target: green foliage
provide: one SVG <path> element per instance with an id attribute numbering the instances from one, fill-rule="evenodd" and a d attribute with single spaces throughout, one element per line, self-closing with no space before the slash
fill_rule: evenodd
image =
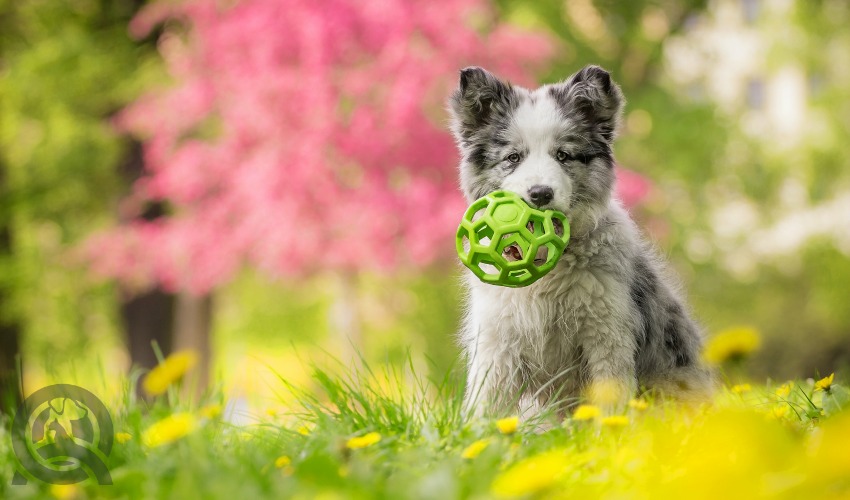
<path id="1" fill-rule="evenodd" d="M 112 289 L 92 283 L 71 248 L 91 231 L 115 218 L 117 197 L 125 190 L 118 169 L 128 144 L 112 127 L 109 117 L 153 82 L 159 71 L 151 48 L 129 38 L 126 25 L 138 5 L 132 1 L 64 0 L 37 0 L 24 2 L 5 2 L 0 9 L 0 35 L 4 49 L 0 66 L 0 167 L 3 176 L 0 185 L 0 221 L 11 228 L 13 255 L 1 263 L 0 281 L 11 290 L 12 302 L 4 304 L 4 315 L 22 320 L 28 347 L 49 360 L 48 367 L 60 362 L 71 352 L 83 353 L 91 341 L 115 336 Z"/>

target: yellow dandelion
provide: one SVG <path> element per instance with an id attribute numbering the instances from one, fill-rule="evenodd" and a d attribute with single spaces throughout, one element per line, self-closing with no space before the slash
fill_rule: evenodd
<path id="1" fill-rule="evenodd" d="M 310 427 L 306 425 L 302 425 L 297 428 L 297 432 L 302 435 L 306 436 L 310 435 L 311 431 Z"/>
<path id="2" fill-rule="evenodd" d="M 284 455 L 279 457 L 275 460 L 274 464 L 276 468 L 281 469 L 282 474 L 286 476 L 292 475 L 294 471 L 293 467 L 291 465 L 291 459 L 287 456 Z"/>
<path id="3" fill-rule="evenodd" d="M 78 497 L 79 493 L 79 487 L 75 484 L 52 484 L 49 489 L 51 496 L 59 500 L 70 500 Z"/>
<path id="4" fill-rule="evenodd" d="M 123 444 L 131 440 L 132 439 L 132 435 L 128 433 L 124 432 L 120 432 L 115 434 L 115 439 L 119 444 Z"/>
<path id="5" fill-rule="evenodd" d="M 151 448 L 161 446 L 173 442 L 182 438 L 190 433 L 195 429 L 197 424 L 195 418 L 191 413 L 183 412 L 171 415 L 153 424 L 145 430 L 142 436 L 142 441 L 144 445 Z"/>
<path id="6" fill-rule="evenodd" d="M 598 417 L 601 413 L 600 409 L 597 406 L 584 404 L 577 407 L 573 414 L 572 419 L 578 421 L 585 421 L 594 419 Z"/>
<path id="7" fill-rule="evenodd" d="M 489 443 L 489 439 L 482 439 L 474 442 L 465 448 L 462 453 L 462 458 L 467 459 L 473 459 L 479 456 L 482 451 L 488 447 Z"/>
<path id="8" fill-rule="evenodd" d="M 819 484 L 823 485 L 830 484 L 843 486 L 833 489 L 833 497 L 840 498 L 842 493 L 846 496 L 846 483 L 850 469 L 850 462 L 848 462 L 847 444 L 850 440 L 850 413 L 844 411 L 823 422 L 817 435 L 813 436 L 808 449 L 809 459 L 805 460 L 810 475 L 818 480 Z"/>
<path id="9" fill-rule="evenodd" d="M 643 399 L 631 399 L 628 404 L 629 407 L 635 410 L 640 411 L 645 411 L 648 407 L 648 402 Z"/>
<path id="10" fill-rule="evenodd" d="M 629 418 L 626 416 L 618 415 L 616 416 L 611 416 L 605 417 L 601 419 L 601 423 L 603 426 L 615 428 L 624 427 L 629 424 Z"/>
<path id="11" fill-rule="evenodd" d="M 203 407 L 199 412 L 202 417 L 212 420 L 216 418 L 221 415 L 222 411 L 222 406 L 218 404 L 213 404 Z"/>
<path id="12" fill-rule="evenodd" d="M 709 363 L 718 364 L 728 361 L 742 359 L 758 349 L 762 343 L 758 332 L 754 328 L 746 327 L 739 327 L 722 331 L 710 339 L 705 348 L 704 357 Z"/>
<path id="13" fill-rule="evenodd" d="M 507 435 L 514 434 L 517 430 L 519 422 L 519 418 L 516 416 L 505 418 L 496 421 L 496 426 L 500 433 Z"/>
<path id="14" fill-rule="evenodd" d="M 775 394 L 780 398 L 787 398 L 790 394 L 792 388 L 792 384 L 793 383 L 789 382 L 782 385 L 775 390 Z"/>
<path id="15" fill-rule="evenodd" d="M 834 372 L 828 376 L 821 379 L 815 382 L 815 391 L 821 390 L 827 392 L 829 392 L 832 386 L 834 378 Z"/>
<path id="16" fill-rule="evenodd" d="M 193 351 L 187 350 L 174 353 L 169 356 L 147 374 L 142 384 L 143 388 L 147 394 L 154 396 L 162 394 L 173 384 L 177 382 L 190 370 L 194 367 L 198 359 L 198 355 Z"/>
<path id="17" fill-rule="evenodd" d="M 743 383 L 745 384 L 737 384 L 735 385 L 730 389 L 732 393 L 737 394 L 742 394 L 748 392 L 750 392 L 752 389 L 751 385 L 747 383 Z"/>
<path id="18" fill-rule="evenodd" d="M 371 432 L 359 437 L 354 437 L 349 439 L 346 444 L 347 448 L 352 449 L 359 449 L 371 446 L 381 441 L 382 437 L 379 433 L 375 432 Z"/>
<path id="19" fill-rule="evenodd" d="M 522 460 L 496 477 L 491 486 L 491 492 L 497 497 L 513 497 L 527 495 L 538 492 L 557 483 L 567 470 L 569 463 L 564 451 L 554 450 Z"/>
<path id="20" fill-rule="evenodd" d="M 772 408 L 769 414 L 770 417 L 777 419 L 781 419 L 785 417 L 789 412 L 789 406 L 786 404 L 780 404 L 782 405 L 777 405 Z"/>

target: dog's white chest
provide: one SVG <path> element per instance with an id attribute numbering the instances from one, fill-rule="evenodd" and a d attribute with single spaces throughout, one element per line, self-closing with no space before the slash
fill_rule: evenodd
<path id="1" fill-rule="evenodd" d="M 536 370 L 551 374 L 562 370 L 565 365 L 577 359 L 576 348 L 579 343 L 579 337 L 595 306 L 605 296 L 605 286 L 589 271 L 561 265 L 549 275 L 527 288 L 511 289 L 476 283 L 472 286 L 470 314 L 480 322 L 489 326 L 478 331 L 479 340 L 483 345 L 500 351 L 513 353 Z"/>

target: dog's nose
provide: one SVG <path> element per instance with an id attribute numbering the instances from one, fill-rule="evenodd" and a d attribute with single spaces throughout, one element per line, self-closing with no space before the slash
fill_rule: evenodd
<path id="1" fill-rule="evenodd" d="M 554 195 L 553 188 L 546 186 L 536 185 L 529 188 L 528 195 L 532 203 L 538 207 L 545 205 L 553 199 Z"/>

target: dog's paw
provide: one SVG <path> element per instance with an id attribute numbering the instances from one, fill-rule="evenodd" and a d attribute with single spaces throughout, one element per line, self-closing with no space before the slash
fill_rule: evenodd
<path id="1" fill-rule="evenodd" d="M 602 379 L 594 381 L 590 384 L 587 390 L 587 400 L 593 405 L 599 408 L 603 415 L 610 415 L 617 414 L 623 411 L 634 394 L 636 389 L 632 383 L 615 379 Z"/>

